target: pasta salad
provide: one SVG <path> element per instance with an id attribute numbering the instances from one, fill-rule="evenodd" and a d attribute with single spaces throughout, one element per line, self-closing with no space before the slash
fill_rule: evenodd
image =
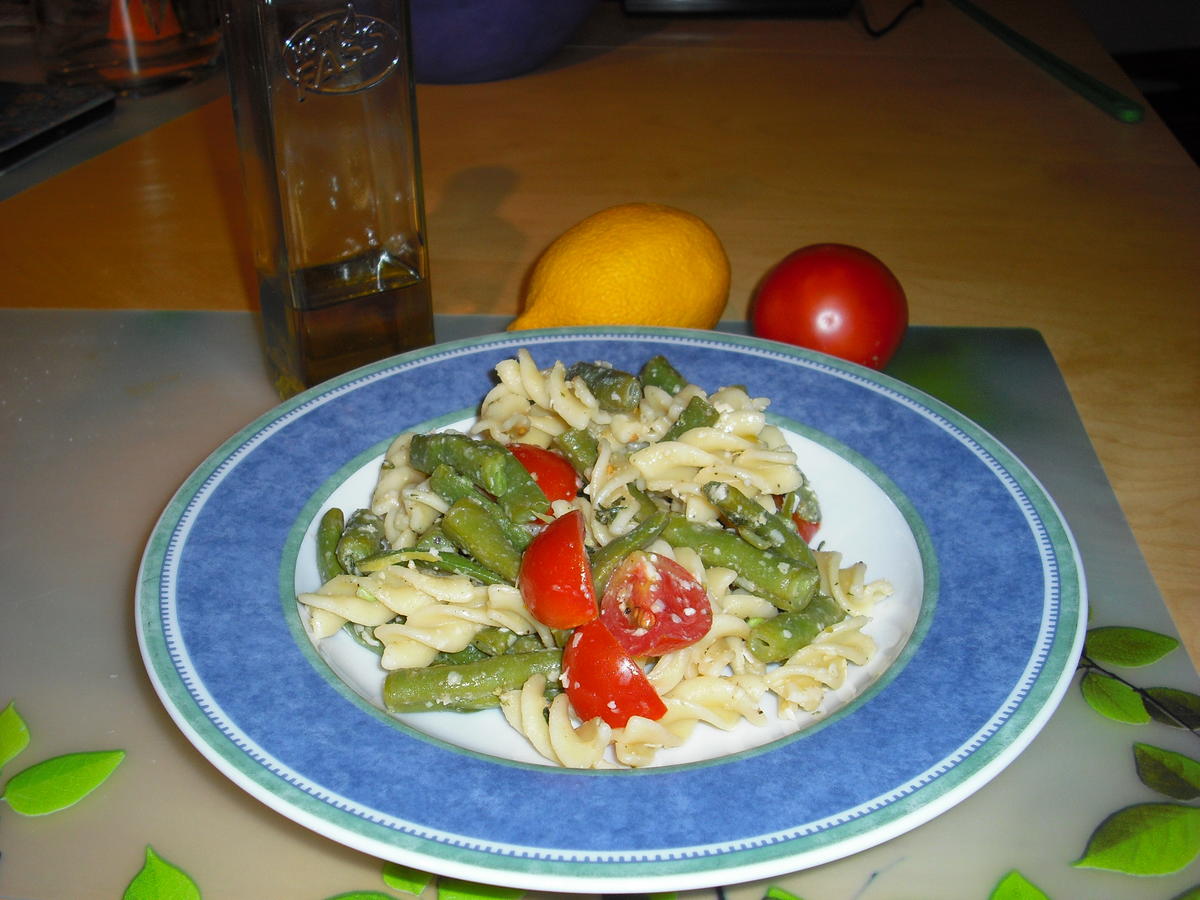
<path id="1" fill-rule="evenodd" d="M 309 633 L 319 641 L 344 629 L 378 654 L 384 676 L 382 704 L 391 713 L 496 708 L 546 761 L 578 769 L 651 765 L 658 751 L 684 744 L 698 727 L 730 728 L 817 711 L 827 693 L 844 683 L 849 666 L 863 666 L 877 648 L 863 628 L 873 607 L 893 591 L 887 580 L 868 580 L 864 562 L 843 565 L 842 554 L 819 543 L 820 505 L 784 435 L 765 415 L 769 401 L 732 385 L 707 393 L 658 355 L 634 374 L 599 362 L 556 363 L 543 370 L 525 349 L 496 366 L 497 383 L 483 400 L 477 419 L 465 430 L 399 434 L 387 450 L 368 506 L 349 513 L 330 508 L 319 523 L 316 546 L 322 586 L 297 598 Z"/>

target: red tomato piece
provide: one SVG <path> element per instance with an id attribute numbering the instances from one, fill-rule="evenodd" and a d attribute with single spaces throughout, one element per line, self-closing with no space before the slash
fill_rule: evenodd
<path id="1" fill-rule="evenodd" d="M 907 299 L 899 282 L 885 264 L 865 250 L 841 244 L 816 244 L 790 253 L 765 277 L 755 297 L 751 314 L 753 332 L 758 336 L 809 348 L 877 369 L 883 368 L 899 346 L 908 325 Z"/>
<path id="2" fill-rule="evenodd" d="M 623 728 L 634 715 L 656 720 L 666 714 L 666 706 L 636 661 L 628 655 L 602 622 L 597 619 L 575 629 L 563 650 L 563 679 L 568 697 L 577 715 L 584 721 L 599 717 L 613 728 Z"/>
<path id="3" fill-rule="evenodd" d="M 534 538 L 523 554 L 518 574 L 518 586 L 526 606 L 535 619 L 552 628 L 569 629 L 593 620 L 598 614 L 590 564 L 585 548 L 583 515 L 578 509 L 573 509 L 553 521 Z"/>
<path id="4" fill-rule="evenodd" d="M 803 518 L 797 514 L 793 514 L 792 519 L 796 526 L 801 537 L 807 544 L 811 544 L 814 537 L 820 527 L 820 522 L 813 522 Z"/>
<path id="5" fill-rule="evenodd" d="M 625 651 L 636 657 L 660 656 L 670 651 L 691 645 L 705 636 L 711 627 L 713 619 L 712 607 L 705 587 L 681 565 L 666 556 L 636 550 L 625 558 L 612 574 L 601 600 L 600 618 Z"/>
<path id="6" fill-rule="evenodd" d="M 551 502 L 559 499 L 569 501 L 578 495 L 580 485 L 579 479 L 575 470 L 565 458 L 555 452 L 531 444 L 519 443 L 508 444 L 508 449 L 530 474 Z"/>

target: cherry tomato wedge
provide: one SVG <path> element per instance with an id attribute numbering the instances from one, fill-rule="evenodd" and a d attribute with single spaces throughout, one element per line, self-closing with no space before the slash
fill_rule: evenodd
<path id="1" fill-rule="evenodd" d="M 569 501 L 578 495 L 580 485 L 578 476 L 575 470 L 565 458 L 550 450 L 530 444 L 520 443 L 512 443 L 506 447 L 530 474 L 551 502 L 558 499 Z"/>
<path id="2" fill-rule="evenodd" d="M 667 557 L 644 551 L 635 551 L 625 558 L 611 576 L 602 598 L 600 618 L 625 651 L 636 657 L 660 656 L 670 651 L 691 645 L 705 636 L 712 626 L 713 614 L 706 588 L 681 565 Z"/>
<path id="3" fill-rule="evenodd" d="M 625 651 L 600 620 L 595 620 L 575 629 L 563 650 L 562 672 L 568 698 L 580 719 L 587 721 L 598 716 L 613 728 L 623 728 L 634 715 L 656 720 L 666 714 L 666 706 L 641 668 Z"/>
<path id="4" fill-rule="evenodd" d="M 581 625 L 598 617 L 590 563 L 584 545 L 584 524 L 582 514 L 578 509 L 573 509 L 553 521 L 534 538 L 523 554 L 518 573 L 518 586 L 528 610 L 533 617 L 551 628 L 568 629 Z"/>
<path id="5" fill-rule="evenodd" d="M 792 519 L 801 537 L 806 544 L 811 544 L 814 537 L 820 527 L 820 523 L 807 520 L 798 515 L 793 514 Z"/>

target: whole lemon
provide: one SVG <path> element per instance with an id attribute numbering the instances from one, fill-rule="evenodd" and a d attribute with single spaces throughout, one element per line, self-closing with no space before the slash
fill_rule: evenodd
<path id="1" fill-rule="evenodd" d="M 703 220 L 687 211 L 655 203 L 626 203 L 604 209 L 579 222 L 553 241 L 533 266 L 522 312 L 510 325 L 509 329 L 611 324 L 711 328 L 719 321 L 729 295 L 730 265 L 719 238 Z"/>

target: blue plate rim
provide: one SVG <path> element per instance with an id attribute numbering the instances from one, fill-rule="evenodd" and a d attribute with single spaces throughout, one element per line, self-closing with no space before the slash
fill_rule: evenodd
<path id="1" fill-rule="evenodd" d="M 193 743 L 229 777 L 272 808 L 314 830 L 383 857 L 476 880 L 555 890 L 612 890 L 637 886 L 678 889 L 770 876 L 855 852 L 899 834 L 958 803 L 1004 768 L 1038 732 L 1067 689 L 1086 625 L 1086 584 L 1075 540 L 1053 501 L 1035 476 L 998 439 L 945 404 L 888 376 L 809 351 L 741 335 L 659 328 L 602 327 L 541 330 L 488 335 L 441 344 L 366 366 L 303 393 L 266 413 L 221 444 L 185 481 L 162 513 L 144 553 L 137 582 L 137 637 L 155 689 L 176 722 Z M 586 858 L 561 859 L 554 853 L 521 853 L 531 848 L 476 847 L 468 836 L 458 844 L 453 836 L 413 836 L 380 830 L 380 823 L 360 818 L 298 788 L 287 771 L 273 769 L 269 753 L 256 754 L 229 729 L 217 725 L 220 707 L 203 708 L 187 678 L 186 648 L 170 646 L 163 636 L 163 571 L 172 565 L 186 539 L 186 521 L 201 493 L 214 487 L 272 431 L 323 405 L 402 369 L 488 348 L 510 348 L 582 340 L 625 340 L 652 339 L 791 361 L 889 393 L 893 400 L 936 416 L 965 441 L 974 442 L 1029 497 L 1040 520 L 1048 524 L 1050 547 L 1066 566 L 1066 583 L 1059 583 L 1055 625 L 1037 671 L 1001 724 L 983 734 L 967 754 L 972 763 L 930 773 L 931 781 L 887 803 L 888 820 L 864 830 L 835 825 L 812 834 L 759 835 L 748 847 L 731 853 L 686 847 L 686 852 L 641 860 L 634 854 L 598 861 Z M 933 780 L 940 784 L 935 798 L 920 792 Z"/>

